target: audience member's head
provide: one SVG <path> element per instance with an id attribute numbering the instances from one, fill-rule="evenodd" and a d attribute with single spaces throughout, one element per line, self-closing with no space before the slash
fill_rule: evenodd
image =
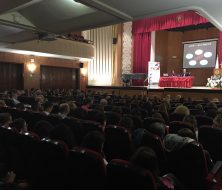
<path id="1" fill-rule="evenodd" d="M 11 114 L 7 113 L 0 113 L 0 126 L 8 127 L 11 122 L 12 122 L 12 118 Z"/>
<path id="2" fill-rule="evenodd" d="M 100 101 L 100 105 L 103 105 L 104 106 L 108 104 L 108 101 L 104 98 L 103 97 Z"/>
<path id="3" fill-rule="evenodd" d="M 33 131 L 39 135 L 40 139 L 44 138 L 49 137 L 49 135 L 53 128 L 54 128 L 52 124 L 47 121 L 43 120 L 41 120 L 37 122 L 34 126 Z"/>
<path id="4" fill-rule="evenodd" d="M 165 124 L 159 122 L 155 122 L 151 124 L 147 129 L 148 131 L 158 136 L 162 139 L 165 137 L 166 133 L 166 128 Z"/>
<path id="5" fill-rule="evenodd" d="M 51 113 L 51 112 L 53 108 L 53 103 L 48 101 L 46 101 L 43 106 L 44 107 L 44 111 Z"/>
<path id="6" fill-rule="evenodd" d="M 103 151 L 103 145 L 105 141 L 105 137 L 104 136 L 101 132 L 97 131 L 92 131 L 85 135 L 82 141 L 81 145 L 82 147 L 90 149 L 95 151 L 99 153 L 100 155 Z"/>
<path id="7" fill-rule="evenodd" d="M 61 114 L 68 115 L 70 111 L 70 108 L 68 103 L 63 103 L 59 105 L 59 111 Z"/>
<path id="8" fill-rule="evenodd" d="M 206 109 L 217 109 L 217 104 L 216 106 L 215 102 L 208 102 L 206 106 Z"/>
<path id="9" fill-rule="evenodd" d="M 38 101 L 36 101 L 32 103 L 31 107 L 32 111 L 36 112 L 40 112 L 43 111 L 43 107 L 41 103 Z"/>
<path id="10" fill-rule="evenodd" d="M 218 103 L 219 101 L 219 99 L 218 98 L 214 98 L 213 97 L 212 102 Z"/>
<path id="11" fill-rule="evenodd" d="M 154 112 L 152 115 L 153 118 L 157 118 L 163 121 L 164 124 L 165 122 L 165 121 L 161 113 L 157 112 Z"/>
<path id="12" fill-rule="evenodd" d="M 19 133 L 24 133 L 28 132 L 27 124 L 25 120 L 22 118 L 18 118 L 12 121 L 14 122 L 10 124 L 11 127 L 16 129 Z"/>
<path id="13" fill-rule="evenodd" d="M 190 114 L 190 110 L 188 109 L 189 108 L 183 105 L 178 105 L 180 106 L 177 106 L 174 112 L 178 114 L 185 115 L 189 115 Z"/>
<path id="14" fill-rule="evenodd" d="M 169 112 L 170 106 L 168 102 L 166 101 L 164 101 L 164 102 L 160 104 L 158 110 L 161 112 L 168 114 Z"/>
<path id="15" fill-rule="evenodd" d="M 132 132 L 132 131 L 134 128 L 134 122 L 133 121 L 130 117 L 124 116 L 120 119 L 119 126 L 121 126 L 125 128 L 130 132 Z"/>
<path id="16" fill-rule="evenodd" d="M 187 128 L 182 128 L 184 129 L 180 129 L 177 133 L 179 136 L 184 137 L 188 137 L 192 139 L 197 140 L 196 137 L 195 133 L 191 130 Z"/>
<path id="17" fill-rule="evenodd" d="M 186 115 L 185 117 L 184 115 L 183 122 L 184 122 L 192 126 L 193 126 L 193 127 L 196 132 L 197 128 L 197 121 L 195 116 L 191 115 Z"/>
<path id="18" fill-rule="evenodd" d="M 176 102 L 180 102 L 182 97 L 179 93 L 177 96 L 176 94 L 175 100 Z"/>
<path id="19" fill-rule="evenodd" d="M 151 148 L 147 147 L 140 147 L 132 156 L 130 160 L 132 163 L 141 168 L 149 170 L 153 175 L 155 179 L 157 179 L 159 175 L 159 169 L 157 157 L 155 153 Z"/>
<path id="20" fill-rule="evenodd" d="M 220 114 L 216 115 L 216 116 L 213 120 L 213 127 L 215 127 L 222 128 L 222 114 Z"/>
<path id="21" fill-rule="evenodd" d="M 6 107 L 6 104 L 4 100 L 0 100 L 0 107 Z"/>
<path id="22" fill-rule="evenodd" d="M 55 140 L 61 140 L 65 142 L 71 150 L 75 144 L 75 140 L 74 135 L 72 131 L 69 126 L 68 126 L 64 124 L 58 124 L 50 133 L 50 138 L 51 138 Z"/>
<path id="23" fill-rule="evenodd" d="M 203 110 L 203 108 L 202 104 L 196 104 L 195 107 L 195 109 L 202 110 Z"/>
<path id="24" fill-rule="evenodd" d="M 72 101 L 68 102 L 70 108 L 70 112 L 71 110 L 74 111 L 77 107 L 77 106 L 75 102 L 76 101 Z"/>
<path id="25" fill-rule="evenodd" d="M 167 134 L 163 140 L 163 143 L 166 150 L 166 151 L 170 152 L 179 150 L 187 144 L 193 142 L 194 140 L 188 137 L 184 137 L 180 136 L 177 134 L 168 134 L 168 136 Z"/>

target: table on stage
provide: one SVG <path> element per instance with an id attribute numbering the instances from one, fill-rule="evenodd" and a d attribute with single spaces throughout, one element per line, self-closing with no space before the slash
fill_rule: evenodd
<path id="1" fill-rule="evenodd" d="M 170 87 L 187 88 L 191 88 L 192 86 L 192 85 L 194 78 L 193 76 L 179 77 L 175 76 L 171 76 L 169 77 L 160 77 L 159 84 L 160 87 Z"/>

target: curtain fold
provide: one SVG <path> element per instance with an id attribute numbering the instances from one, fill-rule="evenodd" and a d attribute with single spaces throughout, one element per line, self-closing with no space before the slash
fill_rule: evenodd
<path id="1" fill-rule="evenodd" d="M 148 73 L 148 61 L 150 60 L 150 56 L 151 38 L 151 33 L 149 32 L 145 33 L 137 34 L 134 35 L 133 48 L 134 46 L 133 56 L 133 73 Z M 134 80 L 133 83 L 133 85 L 139 86 L 143 86 L 143 81 L 145 80 Z"/>
<path id="2" fill-rule="evenodd" d="M 143 33 L 148 32 L 173 28 L 186 26 L 190 25 L 194 25 L 207 22 L 209 21 L 205 18 L 199 15 L 193 11 L 186 11 L 178 13 L 177 13 L 161 16 L 152 18 L 144 19 L 133 22 L 133 30 L 132 28 L 133 34 L 138 33 Z"/>

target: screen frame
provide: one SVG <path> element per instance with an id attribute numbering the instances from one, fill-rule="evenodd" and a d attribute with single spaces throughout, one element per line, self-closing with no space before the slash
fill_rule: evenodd
<path id="1" fill-rule="evenodd" d="M 211 68 L 215 68 L 216 66 L 217 59 L 218 55 L 218 38 L 214 38 L 210 39 L 206 39 L 200 40 L 188 41 L 182 42 L 183 48 L 183 58 L 182 56 L 183 61 L 182 64 L 184 69 L 200 69 Z M 200 43 L 209 42 L 213 42 L 211 41 L 216 41 L 215 53 L 214 64 L 215 62 L 214 66 L 204 67 L 199 67 L 201 66 L 195 67 L 185 67 L 184 64 L 185 66 L 184 61 L 184 48 L 185 44 L 191 44 Z"/>

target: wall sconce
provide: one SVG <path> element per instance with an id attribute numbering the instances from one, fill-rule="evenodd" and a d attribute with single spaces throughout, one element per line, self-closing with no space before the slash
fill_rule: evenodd
<path id="1" fill-rule="evenodd" d="M 32 60 L 31 58 L 30 63 L 27 64 L 27 68 L 30 73 L 30 76 L 33 76 L 34 72 L 35 72 L 37 67 L 33 58 Z"/>
<path id="2" fill-rule="evenodd" d="M 85 68 L 81 68 L 81 73 L 83 77 L 86 77 L 87 73 L 87 69 Z"/>

